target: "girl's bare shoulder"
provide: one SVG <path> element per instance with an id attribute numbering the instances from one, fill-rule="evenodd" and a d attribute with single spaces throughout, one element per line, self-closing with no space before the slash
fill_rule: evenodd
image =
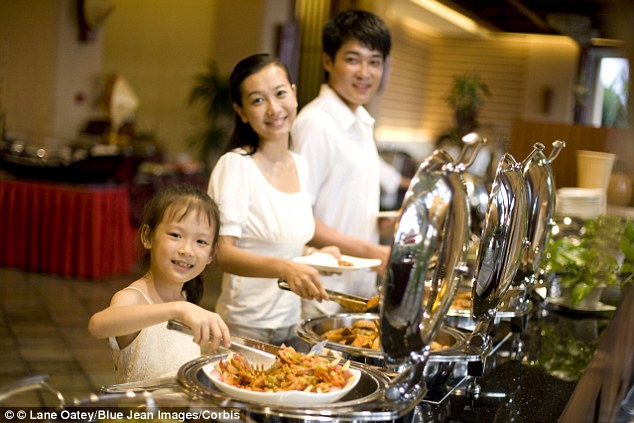
<path id="1" fill-rule="evenodd" d="M 111 305 L 125 305 L 144 304 L 148 304 L 149 295 L 146 283 L 141 278 L 140 280 L 135 281 L 126 287 L 116 292 L 112 298 Z"/>

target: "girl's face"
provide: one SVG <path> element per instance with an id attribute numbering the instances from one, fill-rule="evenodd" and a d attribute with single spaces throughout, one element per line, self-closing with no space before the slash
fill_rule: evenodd
<path id="1" fill-rule="evenodd" d="M 178 220 L 183 211 L 178 208 L 170 207 L 166 211 L 161 222 L 149 238 L 144 231 L 143 242 L 144 247 L 151 250 L 151 269 L 155 280 L 164 280 L 184 283 L 193 279 L 201 273 L 212 260 L 213 256 L 212 248 L 214 233 L 214 228 L 201 214 L 191 210 L 182 219 Z"/>
<path id="2" fill-rule="evenodd" d="M 244 123 L 248 122 L 259 137 L 261 141 L 276 140 L 283 140 L 287 143 L 289 134 L 297 113 L 296 86 L 290 83 L 284 69 L 277 65 L 270 64 L 245 79 L 241 84 L 242 106 L 234 104 L 234 108 Z"/>

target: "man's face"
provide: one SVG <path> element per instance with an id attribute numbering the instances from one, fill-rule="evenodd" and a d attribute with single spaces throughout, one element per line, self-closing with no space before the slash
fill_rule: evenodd
<path id="1" fill-rule="evenodd" d="M 384 63 L 382 52 L 373 50 L 363 46 L 358 40 L 354 39 L 345 42 L 337 52 L 333 61 L 328 55 L 324 54 L 323 60 L 325 70 L 329 73 L 328 84 L 354 112 L 358 107 L 366 104 L 371 100 L 378 89 L 382 78 Z"/>

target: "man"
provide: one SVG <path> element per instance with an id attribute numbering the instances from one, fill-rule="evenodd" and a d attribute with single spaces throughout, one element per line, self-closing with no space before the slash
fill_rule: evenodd
<path id="1" fill-rule="evenodd" d="M 325 24 L 322 35 L 323 49 L 323 65 L 326 72 L 326 83 L 321 86 L 319 96 L 302 109 L 292 130 L 293 147 L 308 160 L 310 168 L 309 188 L 316 220 L 316 229 L 311 245 L 318 247 L 337 245 L 343 254 L 359 257 L 381 259 L 382 265 L 374 269 L 384 274 L 389 255 L 389 247 L 378 243 L 378 218 L 381 187 L 388 192 L 396 191 L 400 186 L 408 184 L 396 170 L 380 159 L 374 139 L 374 120 L 363 106 L 373 98 L 381 83 L 386 59 L 390 52 L 391 40 L 389 29 L 379 17 L 366 11 L 355 10 L 342 12 Z M 321 278 L 325 287 L 365 297 L 376 295 L 376 274 L 368 270 L 352 272 Z M 313 303 L 303 305 L 304 317 L 335 313 L 341 311 L 338 305 L 331 302 Z"/>

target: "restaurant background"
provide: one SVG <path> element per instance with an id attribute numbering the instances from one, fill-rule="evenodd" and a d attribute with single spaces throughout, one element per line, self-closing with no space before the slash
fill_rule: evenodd
<path id="1" fill-rule="evenodd" d="M 322 79 L 318 33 L 331 8 L 354 5 L 372 10 L 385 18 L 393 34 L 393 48 L 384 89 L 369 108 L 377 119 L 377 138 L 383 147 L 407 150 L 418 160 L 429 152 L 435 139 L 453 123 L 453 116 L 443 98 L 455 74 L 476 71 L 490 87 L 492 94 L 481 114 L 480 120 L 494 142 L 507 143 L 515 120 L 572 123 L 574 107 L 573 89 L 576 77 L 579 46 L 569 37 L 488 32 L 479 27 L 465 29 L 438 17 L 408 0 L 384 0 L 345 2 L 318 0 L 246 0 L 136 1 L 110 0 L 113 10 L 88 41 L 78 40 L 77 2 L 73 0 L 29 0 L 19 2 L 0 0 L 1 50 L 4 64 L 2 106 L 6 113 L 6 132 L 37 139 L 42 144 L 58 144 L 74 139 L 87 121 L 104 114 L 98 106 L 106 74 L 116 72 L 127 80 L 140 99 L 135 121 L 138 130 L 152 134 L 171 158 L 190 153 L 186 139 L 202 125 L 200 111 L 187 105 L 187 99 L 197 73 L 202 72 L 209 60 L 215 61 L 221 73 L 227 73 L 238 59 L 254 52 L 278 53 L 279 29 L 297 22 L 300 33 L 289 40 L 298 55 L 298 94 L 302 105 L 314 96 Z"/>
<path id="2" fill-rule="evenodd" d="M 628 133 L 574 125 L 574 90 L 580 50 L 578 45 L 568 37 L 471 32 L 447 24 L 429 27 L 433 20 L 410 1 L 387 0 L 339 2 L 300 0 L 189 0 L 183 3 L 172 0 L 111 0 L 114 10 L 88 40 L 78 39 L 76 0 L 0 0 L 0 112 L 6 113 L 6 135 L 18 136 L 47 147 L 71 142 L 88 121 L 105 115 L 99 107 L 105 76 L 114 71 L 125 77 L 139 97 L 140 105 L 134 118 L 138 130 L 150 133 L 165 152 L 165 160 L 180 160 L 194 153 L 188 148 L 187 137 L 200 126 L 200 112 L 186 103 L 195 76 L 211 58 L 225 74 L 239 58 L 257 51 L 276 52 L 279 28 L 298 16 L 300 28 L 306 29 L 299 38 L 298 89 L 303 102 L 314 95 L 322 78 L 315 35 L 333 5 L 353 4 L 376 11 L 387 20 L 394 37 L 394 47 L 384 91 L 370 107 L 378 122 L 377 134 L 382 147 L 407 150 L 418 160 L 430 151 L 437 136 L 452 124 L 453 115 L 442 98 L 455 74 L 475 70 L 487 81 L 493 94 L 481 114 L 483 129 L 498 143 L 506 145 L 515 137 L 529 149 L 536 140 L 548 144 L 561 134 L 572 144 L 558 159 L 554 170 L 574 179 L 574 164 L 566 160 L 566 153 L 573 157 L 580 144 L 609 149 L 631 162 L 632 137 Z M 105 307 L 111 294 L 132 281 L 137 268 L 120 276 L 94 280 L 19 270 L 11 266 L 0 269 L 3 360 L 0 375 L 2 385 L 29 374 L 44 373 L 70 398 L 97 391 L 101 385 L 113 383 L 112 362 L 104 342 L 92 339 L 86 334 L 86 321 L 91 314 Z M 25 235 L 18 229 L 13 237 L 3 237 L 0 249 L 16 248 L 16 239 Z M 19 240 L 49 257 L 46 245 Z M 214 289 L 207 291 L 205 305 L 212 307 Z M 48 207 L 40 206 L 38 212 L 47 213 Z M 75 256 L 67 254 L 68 261 L 75 261 Z M 210 269 L 210 280 L 218 278 Z"/>

